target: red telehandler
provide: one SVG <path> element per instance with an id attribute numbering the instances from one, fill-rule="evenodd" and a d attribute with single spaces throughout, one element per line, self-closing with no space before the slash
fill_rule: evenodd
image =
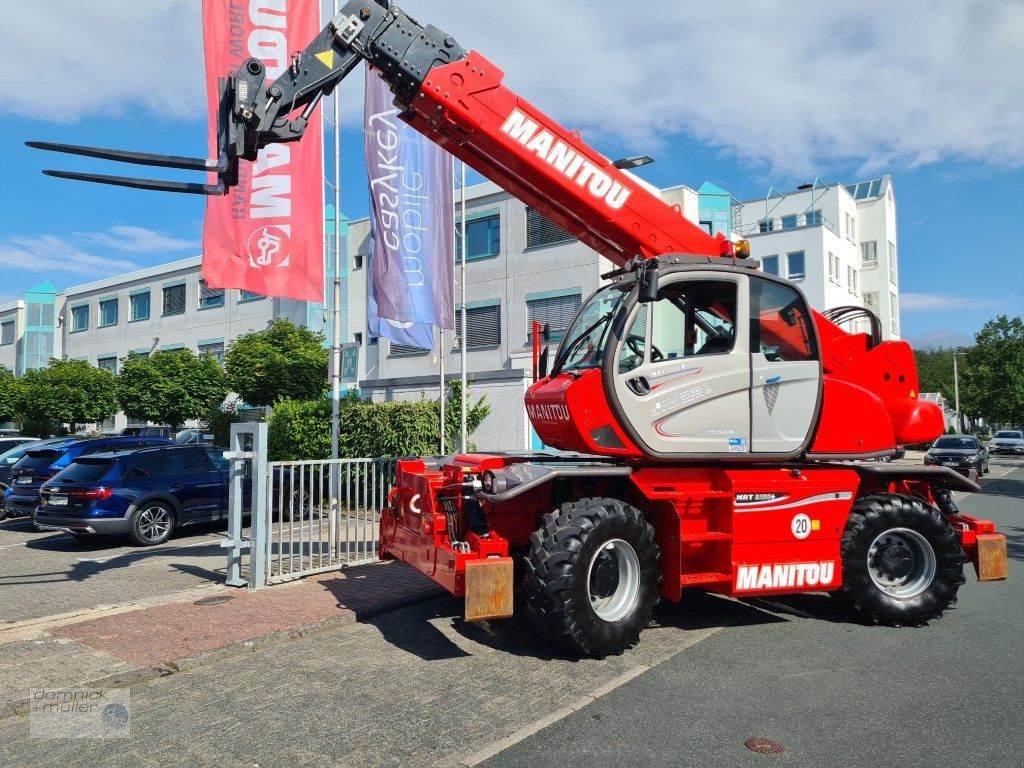
<path id="1" fill-rule="evenodd" d="M 581 655 L 616 654 L 634 643 L 660 597 L 678 602 L 688 587 L 737 597 L 829 591 L 869 622 L 916 626 L 937 617 L 955 601 L 969 559 L 981 580 L 1006 578 L 1006 541 L 991 522 L 958 513 L 951 492 L 978 490 L 976 484 L 951 469 L 865 461 L 890 456 L 899 445 L 927 442 L 944 432 L 939 407 L 920 399 L 914 356 L 906 342 L 881 340 L 877 318 L 859 306 L 815 313 L 796 285 L 758 270 L 745 245 L 709 235 L 631 175 L 503 85 L 503 72 L 479 53 L 465 50 L 448 34 L 376 2 L 350 1 L 280 78 L 268 84 L 263 63 L 251 58 L 221 83 L 217 159 L 204 160 L 41 143 L 32 146 L 115 160 L 215 172 L 216 183 L 198 184 L 47 171 L 54 176 L 168 191 L 223 195 L 237 180 L 239 159 L 254 160 L 262 146 L 301 139 L 315 105 L 363 60 L 391 85 L 403 120 L 617 265 L 604 286 L 583 303 L 553 358 L 526 395 L 526 410 L 540 438 L 557 452 L 461 455 L 401 461 L 380 522 L 380 556 L 403 560 L 463 598 L 467 620 L 508 617 L 519 604 L 543 634 Z M 839 324 L 859 316 L 871 331 L 848 333 Z"/>

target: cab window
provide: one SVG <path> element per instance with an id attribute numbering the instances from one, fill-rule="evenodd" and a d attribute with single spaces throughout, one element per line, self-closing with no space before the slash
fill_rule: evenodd
<path id="1" fill-rule="evenodd" d="M 817 352 L 812 330 L 810 313 L 801 295 L 790 286 L 761 278 L 751 277 L 751 352 L 763 354 L 770 362 L 817 360 Z"/>
<path id="2" fill-rule="evenodd" d="M 717 354 L 725 354 L 732 351 L 736 337 L 737 284 L 731 281 L 698 280 L 673 283 L 661 289 L 658 299 L 653 305 L 651 362 Z"/>
<path id="3" fill-rule="evenodd" d="M 641 305 L 637 310 L 636 314 L 622 343 L 618 361 L 618 373 L 622 374 L 630 372 L 645 362 L 645 351 L 647 340 L 647 330 L 649 313 L 648 306 Z"/>

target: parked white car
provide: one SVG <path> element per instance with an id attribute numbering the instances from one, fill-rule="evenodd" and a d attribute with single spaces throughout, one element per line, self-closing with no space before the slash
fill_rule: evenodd
<path id="1" fill-rule="evenodd" d="M 995 455 L 1001 454 L 1020 455 L 1024 455 L 1024 432 L 1017 430 L 1001 430 L 995 434 L 988 446 L 989 453 Z"/>

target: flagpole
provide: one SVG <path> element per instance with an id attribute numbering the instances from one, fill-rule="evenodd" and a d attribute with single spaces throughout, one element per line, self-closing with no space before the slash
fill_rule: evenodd
<path id="1" fill-rule="evenodd" d="M 340 403 L 341 381 L 341 278 L 340 187 L 340 162 L 340 88 L 336 87 L 333 94 L 334 112 L 334 225 L 332 339 L 332 379 L 331 383 L 332 395 L 331 453 L 332 459 L 338 459 L 340 452 Z M 334 15 L 339 13 L 339 0 L 334 0 Z"/>
<path id="2" fill-rule="evenodd" d="M 446 385 L 445 370 L 447 351 L 444 342 L 444 327 L 439 325 L 439 348 L 440 382 L 439 386 L 440 394 L 440 446 L 442 455 L 446 455 L 447 451 L 446 430 Z M 452 158 L 450 176 L 449 180 L 451 189 L 451 209 L 453 224 L 455 219 L 455 190 L 456 186 L 454 158 Z M 454 225 L 451 232 L 452 258 L 457 252 L 457 233 Z M 453 284 L 452 295 L 453 305 L 455 297 Z"/>
<path id="3" fill-rule="evenodd" d="M 466 280 L 466 262 L 468 246 L 466 235 L 466 163 L 461 161 L 461 220 L 460 224 L 461 240 L 461 264 L 460 268 L 461 306 L 461 441 L 461 453 L 467 453 L 467 338 L 468 334 L 466 304 L 467 299 Z"/>

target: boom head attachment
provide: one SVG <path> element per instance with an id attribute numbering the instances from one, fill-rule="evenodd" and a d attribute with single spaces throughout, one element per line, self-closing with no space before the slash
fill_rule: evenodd
<path id="1" fill-rule="evenodd" d="M 180 182 L 128 176 L 116 176 L 45 169 L 44 174 L 60 178 L 159 191 L 221 196 L 238 183 L 239 160 L 255 161 L 259 150 L 270 144 L 295 142 L 302 138 L 312 114 L 324 95 L 329 94 L 364 58 L 387 75 L 399 99 L 412 99 L 431 65 L 457 59 L 466 53 L 450 37 L 430 26 L 419 36 L 409 32 L 423 29 L 383 2 L 350 0 L 303 51 L 293 56 L 289 66 L 276 80 L 268 83 L 266 66 L 259 59 L 249 58 L 231 75 L 219 81 L 216 159 L 196 158 L 34 141 L 26 143 L 32 148 L 147 166 L 216 173 L 216 183 Z"/>

